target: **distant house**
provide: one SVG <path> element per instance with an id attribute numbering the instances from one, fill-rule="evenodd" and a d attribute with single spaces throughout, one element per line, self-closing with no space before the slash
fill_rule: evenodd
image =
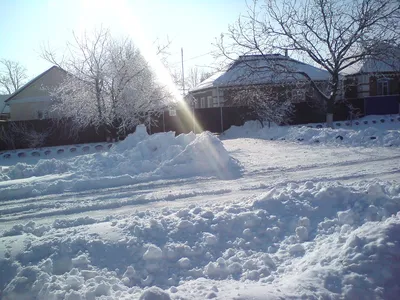
<path id="1" fill-rule="evenodd" d="M 8 107 L 9 113 L 9 121 L 21 121 L 34 120 L 47 119 L 52 117 L 50 110 L 51 102 L 50 89 L 55 87 L 63 81 L 67 72 L 57 66 L 53 66 L 30 81 L 8 97 L 5 101 L 6 107 Z"/>
<path id="2" fill-rule="evenodd" d="M 6 121 L 8 120 L 10 115 L 9 111 L 9 107 L 6 105 L 5 100 L 11 95 L 0 95 L 0 121 Z"/>
<path id="3" fill-rule="evenodd" d="M 277 92 L 276 95 L 282 95 L 282 88 L 287 90 L 291 93 L 286 95 L 291 97 L 296 104 L 303 115 L 310 112 L 309 116 L 304 116 L 303 120 L 297 122 L 317 121 L 315 115 L 319 114 L 318 118 L 323 115 L 322 103 L 319 99 L 319 95 L 312 89 L 301 73 L 305 73 L 317 84 L 323 89 L 330 77 L 329 72 L 291 58 L 287 55 L 273 54 L 268 55 L 251 55 L 241 56 L 235 61 L 231 65 L 226 71 L 222 71 L 215 74 L 190 90 L 188 100 L 193 100 L 195 108 L 225 107 L 235 105 L 234 97 L 237 92 L 252 87 L 267 88 Z M 308 104 L 312 99 L 318 108 L 314 107 L 312 110 Z M 343 96 L 340 92 L 339 97 Z M 319 113 L 315 112 L 319 109 Z"/>
<path id="4" fill-rule="evenodd" d="M 381 59 L 377 58 L 369 58 L 350 74 L 346 76 L 346 87 L 345 96 L 362 115 L 385 114 L 395 114 L 400 113 L 400 49 L 396 49 L 397 55 L 390 55 L 386 56 Z"/>

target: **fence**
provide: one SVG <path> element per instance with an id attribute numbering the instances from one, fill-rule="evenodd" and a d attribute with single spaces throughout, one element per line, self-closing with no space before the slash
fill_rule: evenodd
<path id="1" fill-rule="evenodd" d="M 220 133 L 228 129 L 232 126 L 241 126 L 247 121 L 252 120 L 256 120 L 256 114 L 248 107 L 217 107 L 215 108 L 200 108 L 184 110 L 176 110 L 175 115 L 166 110 L 163 113 L 151 116 L 152 122 L 148 129 L 149 133 L 174 131 L 178 134 L 192 132 L 199 133 L 205 131 Z M 14 125 L 25 127 L 39 133 L 48 132 L 48 135 L 40 146 L 45 147 L 75 144 L 107 142 L 112 133 L 116 129 L 103 127 L 97 128 L 89 127 L 75 135 L 71 135 L 71 123 L 67 123 L 62 126 L 57 126 L 50 120 L 35 120 L 31 121 L 10 122 L 0 123 L 0 132 L 10 132 L 10 127 Z M 290 123 L 291 125 L 302 124 L 324 122 L 326 118 L 319 107 L 311 107 L 306 103 L 299 103 L 295 105 L 295 113 Z M 3 139 L 0 142 L 0 150 L 20 149 L 36 147 L 24 138 L 20 138 L 16 137 L 12 145 Z M 335 120 L 340 120 L 347 119 L 347 109 L 344 105 L 340 105 L 335 108 Z M 135 127 L 132 130 L 125 132 L 126 135 L 135 131 Z"/>
<path id="2" fill-rule="evenodd" d="M 233 125 L 239 126 L 244 124 L 247 121 L 253 119 L 249 108 L 245 107 L 226 107 L 222 108 L 213 108 L 189 110 L 177 110 L 175 115 L 170 114 L 168 110 L 163 113 L 151 116 L 152 124 L 148 129 L 149 133 L 154 133 L 168 131 L 174 131 L 178 134 L 193 131 L 197 133 L 208 131 L 219 133 L 225 131 Z M 23 127 L 25 131 L 31 131 L 39 133 L 48 133 L 40 147 L 48 147 L 73 144 L 94 143 L 106 142 L 110 137 L 112 131 L 116 132 L 111 128 L 101 127 L 96 129 L 92 127 L 88 127 L 76 134 L 71 134 L 72 123 L 65 122 L 63 126 L 59 126 L 50 120 L 34 120 L 30 121 L 6 122 L 0 124 L 0 132 L 11 132 L 11 127 Z M 22 135 L 13 137 L 12 144 L 2 136 L 0 143 L 0 150 L 23 149 L 34 147 L 28 139 Z M 125 132 L 126 135 L 135 131 L 135 127 L 129 131 Z"/>
<path id="3" fill-rule="evenodd" d="M 366 97 L 365 100 L 365 114 L 368 115 L 375 114 L 373 115 L 386 114 L 393 114 L 400 113 L 400 95 L 392 95 L 388 96 L 378 96 Z"/>

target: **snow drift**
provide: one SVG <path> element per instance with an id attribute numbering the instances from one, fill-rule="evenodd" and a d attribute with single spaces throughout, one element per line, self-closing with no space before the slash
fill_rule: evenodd
<path id="1" fill-rule="evenodd" d="M 364 124 L 361 120 L 357 122 L 363 125 L 344 128 L 337 127 L 333 129 L 329 128 L 317 128 L 313 127 L 303 126 L 275 126 L 261 128 L 259 121 L 251 121 L 247 122 L 242 126 L 233 126 L 223 134 L 223 138 L 254 137 L 271 140 L 285 140 L 295 142 L 314 144 L 332 144 L 356 146 L 373 146 L 396 147 L 400 146 L 400 123 L 381 123 L 373 124 L 370 117 L 364 119 L 369 124 Z"/>
<path id="2" fill-rule="evenodd" d="M 207 131 L 198 135 L 192 133 L 175 136 L 174 132 L 160 133 L 152 135 L 148 135 L 144 126 L 139 126 L 134 134 L 129 135 L 125 140 L 113 146 L 109 151 L 105 152 L 83 155 L 64 160 L 54 159 L 41 160 L 33 165 L 22 163 L 11 166 L 1 174 L 0 190 L 0 199 L 8 199 L 68 191 L 78 191 L 97 188 L 113 187 L 151 180 L 200 176 L 216 177 L 220 179 L 230 179 L 240 176 L 240 168 L 238 164 L 228 153 L 219 139 Z M 18 179 L 51 175 L 57 174 L 50 184 L 46 182 L 19 183 L 14 181 Z M 61 173 L 63 178 L 57 178 Z"/>
<path id="3" fill-rule="evenodd" d="M 366 182 L 349 187 L 337 183 L 327 184 L 304 182 L 261 192 L 246 200 L 235 203 L 190 205 L 186 208 L 141 211 L 124 218 L 55 220 L 52 224 L 38 224 L 31 222 L 20 224 L 1 232 L 0 287 L 4 299 L 103 299 L 192 299 L 264 299 L 268 294 L 273 299 L 280 297 L 287 299 L 395 299 L 400 293 L 400 212 L 400 186 L 394 183 L 382 182 Z"/>

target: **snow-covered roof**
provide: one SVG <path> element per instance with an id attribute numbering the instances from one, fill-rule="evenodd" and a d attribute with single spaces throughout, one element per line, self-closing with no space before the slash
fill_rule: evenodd
<path id="1" fill-rule="evenodd" d="M 221 71 L 214 74 L 200 83 L 195 87 L 190 89 L 189 92 L 193 92 L 195 91 L 202 90 L 213 87 L 213 84 L 215 80 L 225 73 L 225 71 Z"/>
<path id="2" fill-rule="evenodd" d="M 294 81 L 305 80 L 304 76 L 298 72 L 302 72 L 308 75 L 312 80 L 319 81 L 330 80 L 330 75 L 327 71 L 293 59 L 289 57 L 278 54 L 270 54 L 268 55 L 249 55 L 240 57 L 224 72 L 219 72 L 215 74 L 195 87 L 190 91 L 196 91 L 216 86 L 221 87 L 245 85 L 260 84 L 273 84 Z"/>
<path id="3" fill-rule="evenodd" d="M 362 66 L 359 71 L 361 73 L 365 73 L 384 72 L 399 72 L 400 70 L 400 61 L 388 60 L 387 60 L 368 59 Z"/>
<path id="4" fill-rule="evenodd" d="M 313 80 L 321 81 L 328 80 L 330 76 L 329 72 L 326 71 L 279 54 L 273 54 L 269 55 L 260 55 L 242 56 L 229 68 L 227 72 L 218 78 L 214 83 L 217 86 L 225 86 L 246 85 L 255 84 L 276 83 L 280 83 L 293 81 L 304 80 L 304 76 L 298 73 L 299 72 L 305 73 Z"/>
<path id="5" fill-rule="evenodd" d="M 365 60 L 364 63 L 358 64 L 351 70 L 351 74 L 364 73 L 368 73 L 391 72 L 400 72 L 400 48 L 391 46 L 390 45 L 386 45 L 384 50 L 385 54 L 374 57 L 370 57 Z"/>
<path id="6" fill-rule="evenodd" d="M 5 100 L 9 98 L 10 95 L 0 95 L 0 113 L 7 113 L 11 112 L 9 110 L 9 106 L 6 106 L 5 104 Z"/>

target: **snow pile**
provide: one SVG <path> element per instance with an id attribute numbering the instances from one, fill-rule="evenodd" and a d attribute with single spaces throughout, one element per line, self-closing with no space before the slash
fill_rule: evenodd
<path id="1" fill-rule="evenodd" d="M 27 178 L 34 176 L 43 176 L 51 174 L 57 174 L 66 172 L 70 169 L 68 164 L 64 161 L 58 160 L 53 158 L 53 159 L 40 160 L 34 165 L 30 165 L 26 163 L 18 163 L 14 166 L 10 167 L 4 175 L 4 180 L 16 179 Z"/>
<path id="2" fill-rule="evenodd" d="M 357 146 L 383 146 L 387 147 L 396 146 L 400 146 L 400 123 L 397 124 L 397 129 L 388 129 L 377 127 L 372 127 L 364 126 L 360 128 L 356 127 L 348 129 L 337 128 L 333 129 L 329 128 L 312 128 L 304 126 L 300 127 L 296 126 L 274 126 L 261 128 L 260 122 L 251 121 L 240 127 L 234 126 L 227 130 L 224 134 L 224 138 L 233 138 L 246 136 L 272 140 L 286 140 L 296 142 L 315 144 L 316 143 L 322 143 L 346 145 Z"/>
<path id="3" fill-rule="evenodd" d="M 24 163 L 19 163 L 6 169 L 0 178 L 4 181 L 8 181 L 0 193 L 0 199 L 8 198 L 23 197 L 68 191 L 80 191 L 89 189 L 113 187 L 151 180 L 200 176 L 209 176 L 221 179 L 230 179 L 240 176 L 240 168 L 237 162 L 228 153 L 219 139 L 207 131 L 198 135 L 192 133 L 179 135 L 175 138 L 174 132 L 162 133 L 148 135 L 144 126 L 139 126 L 134 134 L 130 135 L 127 139 L 114 146 L 107 152 L 83 155 L 63 160 L 52 159 L 48 160 L 40 160 L 35 166 Z M 42 182 L 24 183 L 23 187 L 12 181 L 16 179 L 64 173 L 64 177 L 48 184 Z"/>
<path id="4" fill-rule="evenodd" d="M 340 144 L 356 146 L 383 146 L 387 147 L 394 146 L 400 146 L 400 130 L 392 130 L 384 131 L 372 127 L 360 130 L 339 129 L 321 128 L 322 129 L 303 127 L 287 127 L 285 128 L 275 128 L 271 130 L 261 131 L 260 136 L 265 139 L 282 140 L 296 141 L 306 143 L 323 143 Z"/>
<path id="5" fill-rule="evenodd" d="M 372 182 L 351 186 L 307 182 L 299 185 L 293 184 L 260 193 L 246 200 L 235 203 L 192 205 L 179 209 L 164 208 L 160 211 L 141 211 L 124 218 L 84 219 L 69 221 L 56 220 L 53 224 L 43 225 L 32 223 L 18 224 L 3 233 L 1 238 L 0 283 L 3 299 L 99 299 L 207 299 L 265 299 L 266 295 L 310 299 L 394 299 L 400 292 L 400 212 L 400 186 L 394 183 Z"/>

